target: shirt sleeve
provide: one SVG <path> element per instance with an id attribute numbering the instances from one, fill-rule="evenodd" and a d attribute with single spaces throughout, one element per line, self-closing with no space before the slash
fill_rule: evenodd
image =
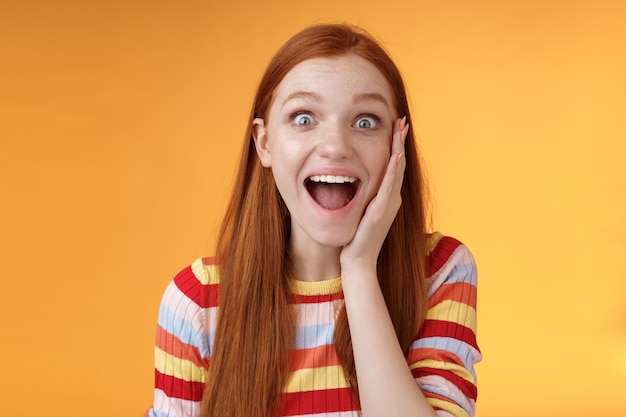
<path id="1" fill-rule="evenodd" d="M 408 360 L 411 371 L 424 395 L 439 416 L 473 417 L 476 409 L 477 385 L 474 365 L 482 359 L 476 340 L 476 284 L 477 278 L 475 261 L 469 250 L 454 238 L 442 237 L 430 255 L 429 299 L 427 316 L 409 353 Z"/>
<path id="2" fill-rule="evenodd" d="M 212 333 L 206 324 L 211 309 L 210 302 L 217 297 L 210 296 L 212 285 L 208 285 L 201 259 L 180 272 L 168 286 L 163 296 L 159 311 L 155 350 L 155 378 L 154 403 L 148 413 L 149 417 L 197 417 L 200 413 L 200 406 L 206 380 L 210 354 L 209 349 Z"/>

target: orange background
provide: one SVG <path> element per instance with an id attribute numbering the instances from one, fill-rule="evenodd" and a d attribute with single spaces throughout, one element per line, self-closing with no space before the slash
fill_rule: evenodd
<path id="1" fill-rule="evenodd" d="M 152 351 L 159 300 L 168 281 L 194 258 L 211 253 L 216 225 L 224 208 L 254 89 L 271 55 L 291 34 L 312 23 L 343 20 L 362 25 L 383 40 L 405 74 L 414 110 L 414 123 L 431 182 L 436 228 L 461 239 L 473 250 L 479 265 L 479 340 L 485 359 L 479 366 L 478 416 L 626 416 L 626 167 L 626 3 L 621 1 L 473 1 L 326 0 L 308 1 L 176 1 L 1 2 L 0 9 L 0 223 L 0 316 L 2 320 L 0 410 L 5 416 L 140 416 L 150 404 L 152 392 Z"/>

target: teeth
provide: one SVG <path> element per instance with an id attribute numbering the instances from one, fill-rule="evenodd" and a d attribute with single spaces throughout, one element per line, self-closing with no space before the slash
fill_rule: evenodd
<path id="1" fill-rule="evenodd" d="M 316 175 L 310 177 L 309 180 L 313 182 L 334 183 L 354 183 L 357 179 L 352 177 L 346 176 L 324 175 Z"/>

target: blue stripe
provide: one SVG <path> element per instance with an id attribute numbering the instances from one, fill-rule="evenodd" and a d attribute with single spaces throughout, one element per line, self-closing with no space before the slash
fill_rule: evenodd
<path id="1" fill-rule="evenodd" d="M 171 311 L 166 305 L 162 303 L 160 309 L 158 316 L 158 323 L 164 330 L 178 338 L 182 342 L 198 348 L 202 356 L 206 358 L 210 353 L 209 347 L 213 345 L 214 333 L 212 332 L 206 335 L 194 328 L 191 323 Z"/>
<path id="2" fill-rule="evenodd" d="M 152 408 L 149 412 L 149 417 L 178 417 L 174 414 L 171 414 L 166 412 L 160 411 L 156 411 Z"/>
<path id="3" fill-rule="evenodd" d="M 477 284 L 477 274 L 476 265 L 473 263 L 463 264 L 455 265 L 451 270 L 441 285 L 459 283 L 467 283 L 476 286 Z M 430 297 L 441 287 L 430 287 L 428 296 Z"/>
<path id="4" fill-rule="evenodd" d="M 453 402 L 458 405 L 466 411 L 468 415 L 472 415 L 471 407 L 466 398 L 460 399 L 456 398 L 452 396 L 450 391 L 446 390 L 434 385 L 419 384 L 421 390 L 433 393 L 447 398 Z"/>
<path id="5" fill-rule="evenodd" d="M 444 337 L 430 337 L 418 339 L 414 342 L 411 347 L 412 350 L 421 348 L 442 350 L 450 352 L 459 357 L 463 363 L 465 368 L 469 371 L 476 380 L 476 376 L 474 366 L 477 360 L 477 353 L 474 348 L 470 345 L 457 339 Z"/>
<path id="6" fill-rule="evenodd" d="M 333 344 L 334 323 L 330 323 L 322 325 L 300 326 L 296 327 L 296 349 L 307 349 L 325 345 Z"/>

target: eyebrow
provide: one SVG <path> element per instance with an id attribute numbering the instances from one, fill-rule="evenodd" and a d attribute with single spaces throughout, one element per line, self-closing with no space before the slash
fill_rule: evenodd
<path id="1" fill-rule="evenodd" d="M 303 99 L 311 101 L 321 101 L 321 97 L 317 94 L 312 92 L 302 91 L 297 91 L 288 95 L 286 99 L 283 102 L 283 106 L 289 101 L 295 99 Z"/>
<path id="2" fill-rule="evenodd" d="M 377 93 L 363 93 L 356 95 L 353 99 L 353 103 L 357 104 L 369 101 L 377 101 L 383 103 L 387 107 L 389 103 L 387 101 L 381 94 Z"/>

